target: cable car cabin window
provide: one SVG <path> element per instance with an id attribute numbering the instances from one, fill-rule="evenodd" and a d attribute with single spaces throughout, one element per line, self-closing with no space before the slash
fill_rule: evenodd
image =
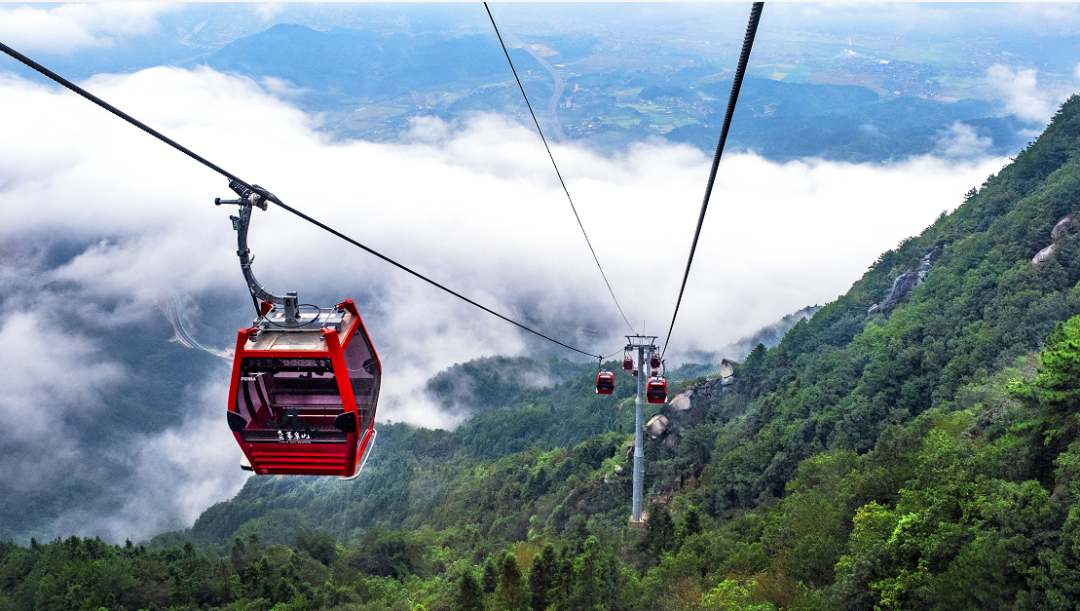
<path id="1" fill-rule="evenodd" d="M 380 388 L 381 374 L 381 366 L 367 337 L 359 327 L 351 338 L 344 350 L 344 357 L 356 404 L 358 421 L 358 430 L 362 432 L 369 427 L 374 417 Z"/>
<path id="2" fill-rule="evenodd" d="M 664 403 L 667 395 L 666 382 L 662 380 L 650 380 L 647 386 L 646 395 L 648 403 Z"/>
<path id="3" fill-rule="evenodd" d="M 613 394 L 615 386 L 614 383 L 614 377 L 612 373 L 608 372 L 601 372 L 598 376 L 596 384 L 596 392 L 599 394 Z"/>
<path id="4" fill-rule="evenodd" d="M 240 432 L 242 439 L 250 443 L 290 442 L 295 443 L 344 443 L 347 434 L 333 426 L 334 419 L 344 411 L 330 358 L 299 358 L 243 357 L 237 392 L 237 412 L 248 421 L 247 427 Z"/>

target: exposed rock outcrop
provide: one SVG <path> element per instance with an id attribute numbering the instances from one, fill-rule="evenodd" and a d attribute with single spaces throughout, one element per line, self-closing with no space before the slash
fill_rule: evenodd
<path id="1" fill-rule="evenodd" d="M 612 473 L 606 474 L 603 479 L 604 484 L 609 484 L 618 480 L 618 476 L 622 475 L 624 470 L 620 465 L 615 465 Z"/>
<path id="2" fill-rule="evenodd" d="M 692 391 L 688 391 L 675 396 L 669 403 L 672 410 L 679 411 L 688 411 L 691 407 L 691 398 L 690 398 Z"/>
<path id="3" fill-rule="evenodd" d="M 647 422 L 645 429 L 651 439 L 656 439 L 666 431 L 669 425 L 669 421 L 667 417 L 663 415 L 656 415 Z"/>
<path id="4" fill-rule="evenodd" d="M 902 273 L 895 278 L 886 297 L 881 302 L 870 307 L 867 314 L 882 313 L 892 309 L 895 305 L 915 288 L 922 283 L 939 254 L 937 248 L 921 258 L 918 265 Z"/>
<path id="5" fill-rule="evenodd" d="M 1060 219 L 1055 225 L 1051 232 L 1051 236 L 1052 240 L 1056 240 L 1067 233 L 1076 229 L 1078 225 L 1076 218 L 1074 214 L 1069 214 Z"/>
<path id="6" fill-rule="evenodd" d="M 1037 265 L 1050 258 L 1054 251 L 1054 245 L 1053 243 L 1048 246 L 1042 249 L 1032 258 L 1031 262 L 1036 265 Z"/>
<path id="7" fill-rule="evenodd" d="M 726 358 L 721 361 L 719 372 L 722 387 L 723 386 L 728 386 L 734 382 L 734 363 Z"/>
<path id="8" fill-rule="evenodd" d="M 1080 228 L 1080 224 L 1074 214 L 1068 214 L 1060 219 L 1052 229 L 1051 234 L 1052 243 L 1039 251 L 1031 260 L 1033 264 L 1037 265 L 1050 258 L 1054 253 L 1056 242 L 1059 238 Z"/>

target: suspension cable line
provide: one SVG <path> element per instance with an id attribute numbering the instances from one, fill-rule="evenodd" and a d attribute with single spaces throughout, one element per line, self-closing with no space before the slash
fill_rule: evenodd
<path id="1" fill-rule="evenodd" d="M 624 321 L 631 331 L 636 332 L 625 315 L 616 297 L 591 243 L 578 213 L 555 161 L 552 153 L 540 126 L 509 55 L 506 46 L 498 29 L 487 2 L 483 2 L 501 46 L 507 59 L 529 111 L 558 177 L 560 183 L 568 199 L 571 208 L 586 241 L 590 251 L 617 308 Z"/>
<path id="2" fill-rule="evenodd" d="M 267 190 L 254 184 L 250 184 L 223 169 L 85 90 L 1 42 L 0 50 L 6 54 L 68 89 L 209 168 L 240 185 L 260 194 L 280 207 L 349 243 L 418 278 L 486 312 L 535 335 L 573 351 L 594 358 L 602 356 L 584 351 L 550 337 L 474 301 L 382 254 L 294 208 L 287 205 Z"/>
<path id="3" fill-rule="evenodd" d="M 717 147 L 712 164 L 694 235 L 675 308 L 661 355 L 662 360 L 667 349 L 686 285 L 714 184 L 720 160 L 723 152 L 735 107 L 754 40 L 764 2 L 754 2 L 752 8 L 731 90 Z"/>

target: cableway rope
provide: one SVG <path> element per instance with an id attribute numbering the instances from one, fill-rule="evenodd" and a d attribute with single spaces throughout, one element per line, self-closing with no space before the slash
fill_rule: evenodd
<path id="1" fill-rule="evenodd" d="M 508 53 L 508 51 L 486 2 L 484 5 L 503 50 L 535 124 L 556 172 L 560 183 L 567 197 L 576 220 L 586 240 L 588 246 L 616 306 L 624 321 L 631 330 L 636 333 L 633 327 L 629 322 L 622 309 L 604 272 L 574 204 L 555 161 L 552 153 L 525 92 Z"/>
<path id="2" fill-rule="evenodd" d="M 752 8 L 729 98 L 724 119 L 699 215 L 678 298 L 661 355 L 662 360 L 667 349 L 686 285 L 713 187 L 719 164 L 723 151 L 745 71 L 756 34 L 759 20 L 764 2 L 754 2 Z"/>
<path id="3" fill-rule="evenodd" d="M 181 152 L 198 162 L 235 182 L 260 194 L 280 207 L 353 245 L 430 284 L 486 312 L 533 334 L 570 350 L 594 358 L 601 356 L 589 353 L 559 341 L 494 311 L 399 263 L 313 218 L 285 204 L 270 192 L 256 185 L 249 184 L 109 104 L 1 42 L 1 51 L 61 85 Z"/>

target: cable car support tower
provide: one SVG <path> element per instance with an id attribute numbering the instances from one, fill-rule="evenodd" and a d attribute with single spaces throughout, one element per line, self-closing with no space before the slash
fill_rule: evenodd
<path id="1" fill-rule="evenodd" d="M 658 352 L 655 341 L 659 336 L 633 335 L 627 335 L 628 343 L 624 349 L 628 352 L 636 351 L 639 370 L 637 377 L 637 391 L 635 397 L 635 430 L 633 474 L 633 492 L 631 526 L 643 528 L 642 506 L 644 469 L 643 436 L 644 423 L 643 418 L 643 404 L 645 400 L 646 378 L 646 367 L 649 362 L 646 357 L 650 357 Z"/>

